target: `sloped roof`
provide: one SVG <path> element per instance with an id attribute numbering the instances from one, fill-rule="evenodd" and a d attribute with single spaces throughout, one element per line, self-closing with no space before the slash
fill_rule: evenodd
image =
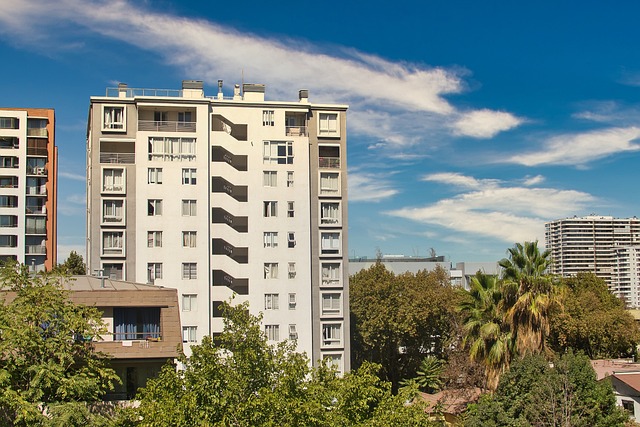
<path id="1" fill-rule="evenodd" d="M 629 359 L 608 359 L 604 360 L 591 360 L 591 364 L 597 375 L 597 380 L 600 380 L 610 375 L 622 372 L 640 372 L 640 363 L 636 363 Z"/>
<path id="2" fill-rule="evenodd" d="M 466 388 L 460 389 L 444 390 L 434 394 L 420 393 L 421 398 L 427 403 L 429 410 L 439 404 L 442 406 L 444 412 L 452 414 L 459 414 L 465 411 L 468 404 L 477 401 L 481 394 L 481 390 L 478 388 Z"/>
<path id="3" fill-rule="evenodd" d="M 640 393 L 640 372 L 634 372 L 632 373 L 622 373 L 614 374 L 613 377 L 624 383 L 630 387 Z"/>

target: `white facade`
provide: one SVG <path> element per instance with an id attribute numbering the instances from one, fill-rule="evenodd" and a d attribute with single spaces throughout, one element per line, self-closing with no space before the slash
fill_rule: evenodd
<path id="1" fill-rule="evenodd" d="M 265 102 L 263 85 L 245 85 L 242 95 L 237 86 L 233 98 L 205 98 L 201 82 L 185 81 L 182 91 L 154 91 L 121 87 L 102 97 L 92 97 L 88 141 L 88 265 L 116 278 L 178 288 L 185 342 L 199 342 L 203 336 L 220 332 L 223 325 L 219 305 L 234 296 L 234 302 L 248 301 L 252 312 L 262 312 L 265 332 L 272 342 L 291 338 L 313 361 L 327 357 L 345 370 L 349 369 L 348 284 L 345 268 L 330 273 L 336 277 L 331 283 L 323 281 L 323 265 L 346 265 L 346 106 L 310 104 L 303 90 L 299 102 Z M 118 214 L 105 221 L 106 211 Z"/>
<path id="2" fill-rule="evenodd" d="M 549 222 L 545 224 L 546 247 L 551 250 L 552 263 L 551 272 L 565 277 L 575 275 L 580 272 L 591 272 L 604 279 L 612 292 L 625 300 L 629 306 L 638 307 L 640 303 L 640 296 L 638 280 L 638 248 L 640 244 L 640 220 L 636 218 L 615 218 L 608 216 L 594 216 L 568 218 Z"/>

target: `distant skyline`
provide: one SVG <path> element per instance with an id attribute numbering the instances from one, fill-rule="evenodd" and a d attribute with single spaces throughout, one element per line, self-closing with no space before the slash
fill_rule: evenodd
<path id="1" fill-rule="evenodd" d="M 608 6 L 599 1 L 533 3 L 453 1 L 345 2 L 329 6 L 316 3 L 284 0 L 275 6 L 262 2 L 160 1 L 0 0 L 0 55 L 3 59 L 1 107 L 55 107 L 60 161 L 59 184 L 59 262 L 72 250 L 85 254 L 85 184 L 86 122 L 90 96 L 104 95 L 105 89 L 123 81 L 131 87 L 179 89 L 183 79 L 203 79 L 207 96 L 216 95 L 218 78 L 223 80 L 226 95 L 240 82 L 264 83 L 268 100 L 296 100 L 298 89 L 309 89 L 311 102 L 348 103 L 349 223 L 349 255 L 361 257 L 383 253 L 427 256 L 431 247 L 451 261 L 498 261 L 515 242 L 538 239 L 544 245 L 544 221 L 592 213 L 624 218 L 640 214 L 637 186 L 640 179 L 640 61 L 636 18 L 640 13 L 640 3 L 625 1 Z"/>

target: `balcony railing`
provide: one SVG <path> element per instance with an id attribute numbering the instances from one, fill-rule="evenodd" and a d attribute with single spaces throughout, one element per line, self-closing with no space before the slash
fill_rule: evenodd
<path id="1" fill-rule="evenodd" d="M 32 214 L 41 215 L 46 214 L 46 206 L 36 207 L 38 206 L 27 206 L 25 210 L 26 214 Z"/>
<path id="2" fill-rule="evenodd" d="M 48 156 L 48 152 L 47 148 L 35 147 L 31 147 L 27 146 L 27 155 L 42 156 Z"/>
<path id="3" fill-rule="evenodd" d="M 308 136 L 307 131 L 307 127 L 305 126 L 286 126 L 285 128 L 286 136 Z"/>
<path id="4" fill-rule="evenodd" d="M 100 152 L 100 163 L 109 163 L 116 164 L 114 163 L 127 164 L 135 164 L 135 153 L 122 153 Z"/>
<path id="5" fill-rule="evenodd" d="M 105 216 L 103 219 L 103 223 L 116 224 L 120 224 L 124 222 L 124 218 L 120 216 Z"/>
<path id="6" fill-rule="evenodd" d="M 47 195 L 46 186 L 42 185 L 43 186 L 26 187 L 26 194 L 29 195 Z"/>
<path id="7" fill-rule="evenodd" d="M 323 278 L 322 281 L 322 286 L 335 287 L 339 287 L 340 285 L 340 279 L 336 278 Z"/>
<path id="8" fill-rule="evenodd" d="M 339 224 L 339 220 L 338 218 L 328 217 L 323 217 L 325 218 L 321 218 L 321 224 Z"/>
<path id="9" fill-rule="evenodd" d="M 46 176 L 48 172 L 47 171 L 46 167 L 42 166 L 36 167 L 31 167 L 27 166 L 27 175 L 29 175 Z"/>
<path id="10" fill-rule="evenodd" d="M 319 167 L 322 168 L 340 168 L 340 158 L 338 157 L 319 157 Z"/>
<path id="11" fill-rule="evenodd" d="M 160 121 L 138 120 L 138 131 L 151 131 L 174 132 L 196 132 L 196 122 L 168 121 Z"/>
<path id="12" fill-rule="evenodd" d="M 46 234 L 46 227 L 31 227 L 27 226 L 26 229 L 26 234 L 37 234 L 42 235 Z"/>
<path id="13" fill-rule="evenodd" d="M 183 97 L 183 90 L 165 89 L 143 88 L 106 88 L 106 97 L 125 97 L 129 98 L 137 96 L 162 97 Z"/>
<path id="14" fill-rule="evenodd" d="M 28 128 L 27 131 L 27 136 L 34 136 L 47 137 L 48 133 L 46 128 Z"/>
<path id="15" fill-rule="evenodd" d="M 27 245 L 25 250 L 26 254 L 46 254 L 46 246 L 42 245 Z"/>

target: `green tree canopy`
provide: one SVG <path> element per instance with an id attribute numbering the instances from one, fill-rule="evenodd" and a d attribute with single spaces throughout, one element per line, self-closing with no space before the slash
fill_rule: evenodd
<path id="1" fill-rule="evenodd" d="M 430 426 L 429 418 L 421 404 L 405 405 L 410 395 L 393 396 L 390 391 L 390 384 L 379 379 L 376 374 L 379 367 L 366 363 L 358 370 L 339 377 L 327 366 L 311 369 L 305 356 L 294 352 L 292 343 L 284 342 L 274 346 L 268 344 L 260 325 L 260 318 L 249 314 L 246 304 L 233 307 L 224 304 L 225 328 L 218 340 L 204 339 L 201 345 L 192 346 L 192 357 L 180 357 L 181 370 L 169 365 L 165 366 L 157 379 L 150 380 L 139 395 L 140 406 L 132 411 L 130 419 L 140 426 L 178 425 L 191 426 L 386 426 L 394 425 Z"/>
<path id="2" fill-rule="evenodd" d="M 36 426 L 41 425 L 84 425 L 98 421 L 100 417 L 90 413 L 88 403 L 95 402 L 119 380 L 114 371 L 107 367 L 103 355 L 97 354 L 85 337 L 97 337 L 104 331 L 100 313 L 95 308 L 74 304 L 69 300 L 67 291 L 62 289 L 59 276 L 48 274 L 30 275 L 27 267 L 8 262 L 0 271 L 0 367 L 0 425 Z"/>
<path id="3" fill-rule="evenodd" d="M 58 273 L 69 275 L 83 275 L 87 274 L 86 269 L 86 264 L 85 264 L 82 256 L 75 251 L 71 251 L 68 257 L 64 263 L 56 265 L 53 270 Z"/>
<path id="4" fill-rule="evenodd" d="M 551 346 L 555 351 L 560 352 L 569 347 L 583 352 L 592 358 L 610 358 L 627 357 L 635 355 L 637 345 L 640 339 L 640 334 L 634 319 L 625 308 L 625 303 L 610 292 L 604 280 L 591 273 L 580 273 L 575 277 L 561 279 L 565 291 L 562 295 L 561 301 L 563 309 L 553 311 L 550 317 L 551 332 L 549 341 Z"/>
<path id="5" fill-rule="evenodd" d="M 470 405 L 464 424 L 468 427 L 527 426 L 564 426 L 605 427 L 623 426 L 629 415 L 617 407 L 610 382 L 604 381 L 597 382 L 595 373 L 590 364 L 589 358 L 584 355 L 569 352 L 554 359 L 552 365 L 541 355 L 530 355 L 513 363 L 509 371 L 502 375 L 499 385 L 494 395 L 484 395 L 476 405 Z"/>
<path id="6" fill-rule="evenodd" d="M 386 269 L 379 261 L 368 269 L 359 272 L 350 278 L 350 301 L 352 336 L 352 350 L 355 367 L 366 361 L 378 363 L 382 366 L 381 374 L 384 379 L 390 381 L 396 391 L 401 380 L 415 377 L 418 369 L 424 357 L 430 354 L 439 358 L 444 356 L 458 320 L 455 308 L 459 297 L 450 285 L 447 272 L 440 268 L 430 272 L 422 271 L 415 274 L 409 273 L 396 275 Z"/>

